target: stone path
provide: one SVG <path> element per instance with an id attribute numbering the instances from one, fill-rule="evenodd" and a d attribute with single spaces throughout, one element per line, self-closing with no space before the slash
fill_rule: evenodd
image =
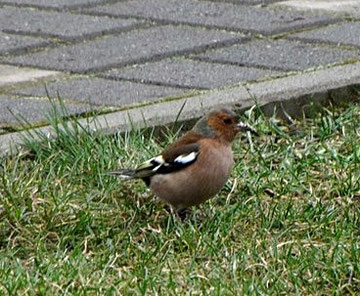
<path id="1" fill-rule="evenodd" d="M 51 109 L 47 95 L 53 98 L 61 97 L 70 114 L 86 117 L 88 113 L 94 111 L 110 113 L 138 106 L 139 110 L 156 103 L 158 122 L 162 122 L 160 110 L 175 108 L 177 100 L 207 96 L 224 103 L 229 102 L 213 96 L 213 91 L 232 89 L 237 86 L 254 85 L 278 80 L 346 65 L 355 64 L 360 61 L 360 1 L 330 0 L 314 1 L 238 0 L 180 0 L 0 0 L 0 142 L 5 142 L 9 134 L 22 129 L 17 117 L 21 116 L 34 127 L 46 124 L 46 118 Z M 194 109 L 193 115 L 198 117 L 202 110 Z M 316 83 L 311 90 L 316 93 Z"/>

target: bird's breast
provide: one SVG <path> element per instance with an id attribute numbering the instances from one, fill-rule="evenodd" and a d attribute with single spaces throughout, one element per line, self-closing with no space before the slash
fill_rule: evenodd
<path id="1" fill-rule="evenodd" d="M 150 186 L 157 196 L 166 202 L 171 204 L 177 208 L 183 208 L 188 207 L 202 203 L 216 194 L 226 182 L 230 174 L 233 163 L 233 156 L 231 146 L 219 142 L 213 139 L 205 139 L 199 141 L 200 147 L 200 152 L 196 162 L 180 171 L 174 173 L 152 176 Z"/>

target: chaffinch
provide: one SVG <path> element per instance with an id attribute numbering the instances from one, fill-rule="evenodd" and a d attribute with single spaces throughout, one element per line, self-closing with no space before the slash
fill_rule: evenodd
<path id="1" fill-rule="evenodd" d="M 226 182 L 230 174 L 233 163 L 233 156 L 231 145 L 238 132 L 245 131 L 249 131 L 256 134 L 255 130 L 247 124 L 238 121 L 236 114 L 227 109 L 219 109 L 211 112 L 199 120 L 193 128 L 168 147 L 163 153 L 146 161 L 135 169 L 122 169 L 108 174 L 126 179 L 142 179 L 154 192 L 160 199 L 169 204 L 179 211 L 202 203 L 217 194 Z"/>

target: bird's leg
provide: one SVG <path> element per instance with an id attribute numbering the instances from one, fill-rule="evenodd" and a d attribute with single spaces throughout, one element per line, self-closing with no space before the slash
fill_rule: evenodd
<path id="1" fill-rule="evenodd" d="M 189 208 L 182 208 L 184 209 L 180 209 L 176 211 L 177 216 L 179 217 L 181 221 L 183 221 L 190 215 L 191 211 L 191 209 Z"/>
<path id="2" fill-rule="evenodd" d="M 168 213 L 170 214 L 173 213 L 172 207 L 170 205 L 166 204 L 164 206 L 164 210 Z"/>
<path id="3" fill-rule="evenodd" d="M 191 209 L 189 208 L 184 208 L 176 209 L 176 207 L 173 207 L 167 204 L 165 204 L 164 208 L 166 212 L 167 212 L 174 215 L 182 221 L 184 221 L 188 216 L 191 212 Z"/>

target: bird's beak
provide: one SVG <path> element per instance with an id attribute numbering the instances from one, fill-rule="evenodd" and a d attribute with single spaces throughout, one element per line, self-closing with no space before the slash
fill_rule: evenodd
<path id="1" fill-rule="evenodd" d="M 259 136 L 259 135 L 255 129 L 249 125 L 243 122 L 239 122 L 236 126 L 239 131 L 246 132 L 248 131 L 253 134 L 257 136 Z"/>

